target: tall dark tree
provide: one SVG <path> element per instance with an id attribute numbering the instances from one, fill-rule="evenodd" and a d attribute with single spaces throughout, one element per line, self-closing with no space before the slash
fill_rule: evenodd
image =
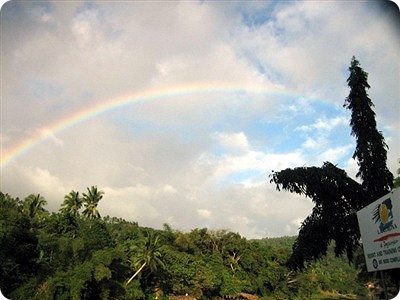
<path id="1" fill-rule="evenodd" d="M 355 212 L 363 207 L 365 202 L 370 202 L 370 197 L 364 191 L 359 183 L 349 177 L 344 170 L 338 168 L 329 162 L 325 162 L 322 167 L 301 167 L 283 170 L 272 175 L 271 182 L 276 183 L 278 190 L 282 189 L 311 198 L 315 205 L 311 214 L 303 222 L 300 229 L 298 237 L 293 247 L 293 253 L 289 261 L 289 265 L 293 268 L 303 268 L 305 262 L 319 259 L 326 254 L 330 242 L 335 240 L 335 254 L 339 256 L 346 253 L 350 261 L 357 246 L 360 236 Z"/>
<path id="2" fill-rule="evenodd" d="M 375 114 L 372 109 L 373 104 L 367 93 L 366 89 L 370 87 L 367 81 L 367 73 L 359 66 L 359 62 L 353 57 L 349 69 L 350 75 L 347 81 L 350 88 L 350 95 L 346 98 L 344 106 L 352 111 L 351 118 L 352 135 L 356 137 L 356 148 L 353 158 L 357 159 L 359 170 L 357 176 L 362 180 L 361 184 L 348 177 L 345 171 L 338 168 L 330 162 L 325 162 L 321 168 L 315 167 L 302 167 L 280 171 L 271 175 L 271 182 L 275 183 L 278 190 L 282 189 L 311 198 L 315 205 L 311 215 L 307 217 L 301 225 L 298 237 L 293 247 L 293 253 L 289 262 L 292 268 L 303 268 L 305 262 L 319 259 L 326 254 L 327 248 L 331 241 L 335 241 L 335 254 L 339 256 L 346 253 L 350 261 L 359 242 L 360 235 L 355 212 L 387 193 L 393 185 L 393 177 L 386 165 L 387 146 L 381 133 L 376 128 Z"/>
<path id="3" fill-rule="evenodd" d="M 381 132 L 377 130 L 377 126 L 375 118 L 375 112 L 371 109 L 374 105 L 369 97 L 367 91 L 370 87 L 367 81 L 368 73 L 361 68 L 358 60 L 353 56 L 349 69 L 350 75 L 347 81 L 350 88 L 349 96 L 346 98 L 344 106 L 351 110 L 351 118 L 350 125 L 352 129 L 352 134 L 356 139 L 356 149 L 352 157 L 357 159 L 359 170 L 357 175 L 362 181 L 362 187 L 374 200 L 379 198 L 390 191 L 393 186 L 393 175 L 388 169 L 386 164 L 387 158 L 387 145 Z"/>

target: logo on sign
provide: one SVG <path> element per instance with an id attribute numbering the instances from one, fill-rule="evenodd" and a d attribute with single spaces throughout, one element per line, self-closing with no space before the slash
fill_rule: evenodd
<path id="1" fill-rule="evenodd" d="M 392 229 L 397 228 L 397 226 L 393 224 L 392 202 L 390 198 L 388 198 L 381 203 L 376 206 L 373 212 L 373 219 L 375 223 L 379 223 L 379 227 L 378 234 L 383 233 Z"/>

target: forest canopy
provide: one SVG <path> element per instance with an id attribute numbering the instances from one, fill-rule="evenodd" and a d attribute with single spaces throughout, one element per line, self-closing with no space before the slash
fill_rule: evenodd
<path id="1" fill-rule="evenodd" d="M 345 260 L 335 257 L 331 248 L 326 259 L 309 264 L 308 271 L 299 272 L 291 270 L 286 266 L 296 237 L 268 238 L 257 240 L 248 240 L 238 234 L 225 229 L 215 230 L 196 228 L 187 233 L 172 229 L 167 223 L 162 230 L 143 227 L 136 223 L 109 216 L 102 217 L 96 208 L 103 195 L 102 191 L 93 186 L 82 194 L 72 191 L 66 196 L 58 212 L 47 212 L 45 198 L 39 194 L 32 194 L 22 200 L 0 192 L 1 243 L 0 258 L 2 262 L 0 272 L 0 288 L 4 296 L 13 299 L 152 299 L 156 296 L 160 298 L 175 295 L 189 295 L 198 299 L 208 299 L 241 293 L 247 293 L 270 299 L 284 299 L 309 296 L 326 292 L 344 295 L 365 295 L 367 291 L 364 285 L 367 279 L 363 275 L 363 265 L 349 265 Z"/>
<path id="2" fill-rule="evenodd" d="M 349 299 L 367 295 L 366 283 L 376 281 L 375 275 L 366 273 L 365 265 L 355 212 L 387 192 L 400 181 L 394 178 L 386 166 L 387 148 L 382 133 L 377 130 L 373 105 L 366 91 L 370 87 L 367 81 L 367 73 L 361 69 L 357 60 L 353 57 L 349 68 L 350 74 L 347 81 L 351 91 L 344 104 L 352 113 L 350 125 L 357 144 L 354 155 L 359 167 L 357 175 L 361 183 L 349 177 L 346 172 L 330 162 L 325 162 L 322 167 L 301 167 L 279 171 L 271 174 L 271 181 L 277 188 L 310 197 L 315 205 L 313 212 L 303 222 L 297 237 L 266 238 L 259 240 L 249 240 L 227 229 L 212 230 L 205 228 L 195 228 L 188 232 L 176 230 L 165 224 L 162 230 L 139 226 L 137 222 L 102 215 L 97 206 L 105 193 L 93 185 L 82 193 L 73 190 L 65 196 L 58 212 L 50 212 L 46 209 L 47 201 L 41 194 L 31 194 L 22 200 L 0 192 L 0 260 L 0 289 L 5 296 L 12 299 L 158 299 L 176 295 L 184 295 L 199 299 L 219 299 L 225 296 L 235 297 L 241 293 L 249 294 L 266 299 L 301 299 L 314 297 L 321 298 L 327 294 Z M 345 252 L 352 263 L 341 257 Z"/>

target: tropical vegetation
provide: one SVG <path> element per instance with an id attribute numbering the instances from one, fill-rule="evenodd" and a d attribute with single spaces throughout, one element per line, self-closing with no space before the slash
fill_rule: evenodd
<path id="1" fill-rule="evenodd" d="M 238 234 L 225 229 L 213 230 L 198 227 L 188 232 L 175 230 L 165 223 L 163 229 L 144 228 L 136 222 L 108 216 L 102 217 L 97 208 L 105 193 L 93 185 L 83 193 L 72 191 L 66 195 L 58 212 L 49 212 L 45 207 L 47 202 L 41 194 L 31 194 L 22 200 L 0 192 L 0 289 L 5 296 L 12 299 L 159 299 L 177 295 L 199 299 L 218 299 L 243 293 L 255 295 L 262 299 L 319 299 L 326 298 L 354 299 L 358 297 L 371 297 L 371 291 L 365 286 L 375 286 L 374 293 L 381 293 L 375 273 L 367 273 L 356 216 L 356 212 L 400 184 L 399 176 L 393 178 L 386 165 L 387 149 L 382 133 L 377 129 L 373 104 L 366 90 L 370 87 L 367 81 L 367 74 L 360 66 L 359 62 L 353 57 L 349 68 L 350 74 L 347 81 L 350 92 L 343 105 L 351 111 L 350 125 L 356 141 L 356 147 L 353 157 L 359 165 L 358 181 L 349 177 L 346 172 L 330 162 L 325 162 L 322 167 L 301 167 L 279 171 L 271 174 L 271 181 L 278 189 L 304 195 L 312 199 L 315 205 L 310 215 L 304 220 L 297 237 L 266 238 L 259 240 L 248 240 Z M 396 294 L 399 289 L 400 269 L 386 271 L 380 284 Z M 347 260 L 341 254 L 347 254 Z"/>
<path id="2" fill-rule="evenodd" d="M 173 229 L 166 223 L 162 229 L 145 228 L 137 223 L 114 217 L 96 217 L 98 213 L 82 214 L 87 207 L 76 203 L 85 203 L 85 195 L 80 202 L 78 192 L 73 191 L 66 195 L 58 212 L 50 212 L 45 208 L 46 202 L 42 196 L 33 194 L 22 200 L 0 192 L 0 232 L 1 246 L 0 287 L 2 294 L 11 299 L 143 299 L 166 298 L 173 295 L 187 295 L 199 299 L 213 299 L 242 292 L 255 295 L 264 299 L 301 299 L 321 296 L 325 293 L 350 298 L 367 296 L 366 281 L 375 279 L 365 272 L 361 248 L 359 254 L 361 264 L 349 264 L 345 259 L 334 257 L 333 244 L 328 247 L 326 258 L 309 263 L 304 271 L 292 270 L 287 265 L 296 237 L 267 238 L 256 240 L 249 240 L 236 233 L 224 229 L 212 230 L 205 228 L 196 228 L 188 232 Z M 103 196 L 103 192 L 92 186 L 86 194 L 91 194 L 89 204 L 95 202 Z"/>

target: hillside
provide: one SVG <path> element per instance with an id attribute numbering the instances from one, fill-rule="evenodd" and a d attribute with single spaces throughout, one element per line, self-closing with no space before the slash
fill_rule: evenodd
<path id="1" fill-rule="evenodd" d="M 345 258 L 336 258 L 331 247 L 323 260 L 309 264 L 305 270 L 289 270 L 286 265 L 291 253 L 291 248 L 297 237 L 264 238 L 257 240 L 250 240 L 227 230 L 212 230 L 205 228 L 196 228 L 188 232 L 175 230 L 165 223 L 163 230 L 143 227 L 137 223 L 94 213 L 79 209 L 74 212 L 67 204 L 72 201 L 68 194 L 59 212 L 51 213 L 45 209 L 46 201 L 39 195 L 31 195 L 22 200 L 0 193 L 1 250 L 0 255 L 2 262 L 0 277 L 0 287 L 3 294 L 12 299 L 150 299 L 155 296 L 167 298 L 173 295 L 189 295 L 198 299 L 208 299 L 243 293 L 251 294 L 266 299 L 290 299 L 316 297 L 328 293 L 334 295 L 367 296 L 365 285 L 368 279 L 361 271 L 362 265 L 349 264 Z"/>

